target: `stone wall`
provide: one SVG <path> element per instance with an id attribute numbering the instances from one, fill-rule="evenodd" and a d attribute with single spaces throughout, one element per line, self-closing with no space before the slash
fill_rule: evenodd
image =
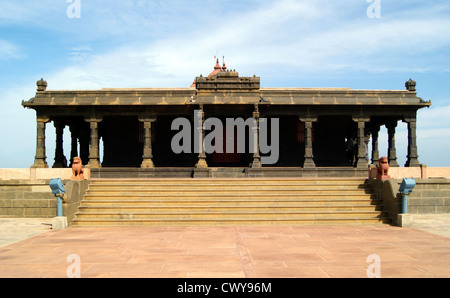
<path id="1" fill-rule="evenodd" d="M 408 198 L 408 213 L 413 214 L 439 214 L 450 213 L 450 179 L 416 179 L 416 185 L 412 193 Z"/>
<path id="2" fill-rule="evenodd" d="M 41 180 L 37 181 L 27 180 L 10 180 L 6 181 L 0 181 L 0 216 L 6 217 L 25 218 L 51 218 L 56 216 L 56 198 L 52 193 L 49 184 L 50 180 Z"/>
<path id="3" fill-rule="evenodd" d="M 446 178 L 437 178 L 423 179 L 419 178 L 415 179 L 416 185 L 413 191 L 408 197 L 408 205 L 407 210 L 408 214 L 450 214 L 450 179 Z M 398 191 L 403 179 L 395 179 L 383 180 L 369 179 L 368 181 L 376 190 L 379 196 L 381 196 L 383 200 L 385 209 L 388 213 L 394 224 L 397 224 L 397 215 L 401 213 L 401 208 L 402 196 Z"/>
<path id="4" fill-rule="evenodd" d="M 50 179 L 44 180 L 14 180 L 0 181 L 0 217 L 25 218 L 52 218 L 56 216 L 56 199 L 49 186 Z M 63 180 L 66 193 L 64 197 L 63 210 L 63 215 L 67 217 L 68 223 L 70 224 L 87 189 L 89 184 L 89 180 L 77 181 Z"/>
<path id="5" fill-rule="evenodd" d="M 49 180 L 53 178 L 60 178 L 63 180 L 67 180 L 71 179 L 72 175 L 72 168 L 27 168 L 25 169 L 0 169 L 0 181 L 15 180 L 33 180 L 31 181 L 40 180 Z M 83 167 L 85 179 L 90 179 L 90 169 Z"/>
<path id="6" fill-rule="evenodd" d="M 85 193 L 88 188 L 90 180 L 85 180 L 83 181 L 69 181 L 65 184 L 65 188 L 66 192 L 65 197 L 63 204 L 63 214 L 67 219 L 68 225 L 71 225 L 76 213 Z"/>

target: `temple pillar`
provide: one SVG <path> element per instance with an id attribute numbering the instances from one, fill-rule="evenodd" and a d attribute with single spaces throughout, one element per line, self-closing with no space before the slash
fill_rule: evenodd
<path id="1" fill-rule="evenodd" d="M 317 122 L 317 118 L 308 117 L 304 118 L 300 117 L 299 120 L 305 123 L 305 156 L 304 154 L 305 159 L 304 161 L 303 168 L 316 168 L 314 160 L 313 149 L 312 134 L 313 122 Z"/>
<path id="2" fill-rule="evenodd" d="M 395 130 L 397 125 L 397 121 L 395 120 L 393 121 L 387 122 L 386 125 L 388 132 L 388 160 L 390 167 L 399 167 L 397 160 L 396 150 L 395 139 Z"/>
<path id="3" fill-rule="evenodd" d="M 358 126 L 357 131 L 357 146 L 358 144 L 357 154 L 356 167 L 359 168 L 367 168 L 366 152 L 365 133 L 365 123 L 370 121 L 370 119 L 368 118 L 357 117 L 353 117 L 353 121 L 357 122 Z"/>
<path id="4" fill-rule="evenodd" d="M 48 168 L 48 165 L 46 161 L 46 157 L 45 136 L 45 129 L 46 123 L 50 121 L 50 119 L 46 117 L 38 117 L 37 120 L 37 131 L 36 152 L 34 164 L 30 167 L 33 168 Z"/>
<path id="5" fill-rule="evenodd" d="M 407 153 L 408 151 L 407 160 L 405 166 L 406 167 L 420 167 L 420 163 L 418 159 L 418 154 L 417 141 L 416 132 L 417 122 L 416 117 L 405 117 L 403 121 L 407 123 L 408 127 L 408 148 Z"/>
<path id="6" fill-rule="evenodd" d="M 55 154 L 54 163 L 52 167 L 55 168 L 66 168 L 67 166 L 67 160 L 65 156 L 64 157 L 63 142 L 63 136 L 65 124 L 62 121 L 58 120 L 54 120 L 54 125 L 56 132 L 56 139 Z"/>
<path id="7" fill-rule="evenodd" d="M 100 119 L 86 119 L 86 121 L 90 123 L 90 142 L 89 161 L 87 165 L 87 167 L 92 168 L 101 168 L 99 150 L 99 141 L 98 128 L 99 122 L 103 121 Z"/>
<path id="8" fill-rule="evenodd" d="M 262 167 L 261 160 L 259 142 L 259 127 L 260 115 L 259 111 L 258 104 L 255 104 L 254 107 L 253 117 L 255 120 L 255 127 L 252 127 L 253 135 L 253 142 L 254 140 L 253 149 L 254 153 L 253 154 L 253 160 L 251 166 L 251 168 L 260 168 Z"/>
<path id="9" fill-rule="evenodd" d="M 70 161 L 69 165 L 71 168 L 73 161 L 74 157 L 79 157 L 78 154 L 78 127 L 73 124 L 71 126 L 70 124 L 71 140 L 71 148 Z"/>
<path id="10" fill-rule="evenodd" d="M 376 125 L 371 128 L 372 138 L 372 164 L 379 166 L 379 147 L 378 140 L 380 128 L 380 126 Z"/>
<path id="11" fill-rule="evenodd" d="M 204 144 L 205 133 L 204 126 L 204 113 L 203 106 L 201 103 L 200 108 L 200 110 L 196 112 L 198 113 L 195 118 L 197 123 L 194 123 L 197 133 L 195 138 L 196 140 L 197 149 L 199 150 L 198 161 L 196 165 L 194 166 L 197 168 L 207 168 L 208 166 L 206 160 L 206 156 Z"/>
<path id="12" fill-rule="evenodd" d="M 139 122 L 143 122 L 144 130 L 143 160 L 141 166 L 141 168 L 154 168 L 152 149 L 151 135 L 151 131 L 152 123 L 156 121 L 156 118 L 139 118 Z"/>

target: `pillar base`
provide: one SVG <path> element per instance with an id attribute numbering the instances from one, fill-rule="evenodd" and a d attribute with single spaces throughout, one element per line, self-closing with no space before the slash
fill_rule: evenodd
<path id="1" fill-rule="evenodd" d="M 304 162 L 303 164 L 303 168 L 316 168 L 316 166 L 314 162 L 313 158 L 309 157 L 307 157 Z"/>
<path id="2" fill-rule="evenodd" d="M 261 161 L 258 159 L 254 159 L 250 166 L 250 168 L 261 168 L 262 166 Z"/>
<path id="3" fill-rule="evenodd" d="M 195 167 L 198 168 L 208 168 L 208 167 L 207 163 L 205 159 L 199 159 Z"/>
<path id="4" fill-rule="evenodd" d="M 102 167 L 99 161 L 97 160 L 90 160 L 86 166 L 88 168 L 100 168 Z"/>
<path id="5" fill-rule="evenodd" d="M 32 166 L 29 167 L 32 168 L 49 168 L 48 164 L 44 161 L 40 160 L 36 160 Z"/>
<path id="6" fill-rule="evenodd" d="M 146 160 L 144 160 L 141 165 L 141 168 L 154 168 L 154 164 L 152 160 L 150 159 Z"/>

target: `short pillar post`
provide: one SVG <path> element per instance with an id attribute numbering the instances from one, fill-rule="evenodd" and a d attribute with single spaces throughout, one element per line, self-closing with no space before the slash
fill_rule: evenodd
<path id="1" fill-rule="evenodd" d="M 90 142 L 89 161 L 87 167 L 90 168 L 101 168 L 99 150 L 99 144 L 98 125 L 100 121 L 101 123 L 101 119 L 87 119 L 86 121 L 90 123 Z"/>
<path id="2" fill-rule="evenodd" d="M 253 143 L 254 141 L 253 148 L 254 151 L 253 156 L 253 160 L 251 166 L 251 168 L 260 168 L 262 167 L 261 160 L 259 142 L 259 131 L 260 127 L 259 126 L 260 116 L 258 104 L 255 104 L 254 107 L 253 117 L 255 120 L 255 127 L 252 127 L 253 137 Z"/>
<path id="3" fill-rule="evenodd" d="M 357 122 L 358 123 L 357 138 L 357 142 L 358 146 L 356 167 L 359 168 L 367 168 L 368 164 L 367 165 L 366 154 L 365 132 L 365 123 L 370 121 L 370 118 L 353 117 L 353 121 Z"/>
<path id="4" fill-rule="evenodd" d="M 313 148 L 313 141 L 312 134 L 313 122 L 317 122 L 317 118 L 309 117 L 305 117 L 307 118 L 300 117 L 299 120 L 305 123 L 305 156 L 304 154 L 305 159 L 304 161 L 303 168 L 315 168 L 316 166 L 314 161 Z"/>
<path id="5" fill-rule="evenodd" d="M 417 123 L 416 117 L 409 117 L 404 119 L 404 122 L 406 122 L 408 126 L 408 151 L 407 160 L 405 166 L 406 167 L 420 167 L 420 163 L 418 159 L 418 153 L 416 131 Z"/>
<path id="6" fill-rule="evenodd" d="M 65 156 L 64 157 L 63 142 L 63 136 L 65 124 L 61 121 L 59 120 L 55 120 L 54 123 L 55 128 L 56 132 L 56 139 L 55 154 L 54 163 L 52 167 L 55 168 L 66 168 L 67 166 L 67 160 Z"/>
<path id="7" fill-rule="evenodd" d="M 37 131 L 36 152 L 34 164 L 30 167 L 33 168 L 48 168 L 48 165 L 46 161 L 45 131 L 46 123 L 50 121 L 50 119 L 46 117 L 38 117 L 37 120 Z"/>
<path id="8" fill-rule="evenodd" d="M 196 138 L 197 145 L 199 150 L 198 161 L 196 165 L 194 166 L 197 168 L 207 168 L 208 166 L 207 162 L 206 161 L 206 156 L 204 144 L 205 131 L 204 130 L 204 113 L 203 106 L 201 103 L 200 108 L 201 109 L 196 112 L 198 113 L 195 118 L 197 121 L 195 125 L 197 131 Z"/>
<path id="9" fill-rule="evenodd" d="M 371 128 L 372 138 L 372 164 L 376 165 L 377 167 L 379 164 L 379 147 L 378 140 L 380 128 L 380 126 L 376 125 Z"/>
<path id="10" fill-rule="evenodd" d="M 151 131 L 152 123 L 156 121 L 156 118 L 140 118 L 139 121 L 143 122 L 144 130 L 144 139 L 143 156 L 143 160 L 141 166 L 141 168 L 154 168 L 152 149 L 151 135 Z"/>
<path id="11" fill-rule="evenodd" d="M 387 123 L 386 122 L 386 126 L 388 131 L 388 159 L 390 167 L 399 167 L 399 165 L 397 161 L 396 149 L 395 140 L 395 130 L 397 125 L 397 121 L 391 121 Z"/>

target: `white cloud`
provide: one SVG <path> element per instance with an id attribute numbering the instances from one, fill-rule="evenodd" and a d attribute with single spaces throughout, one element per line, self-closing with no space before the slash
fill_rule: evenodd
<path id="1" fill-rule="evenodd" d="M 16 59 L 26 57 L 21 52 L 21 51 L 18 46 L 10 42 L 4 40 L 0 40 L 0 61 L 3 60 Z"/>
<path id="2" fill-rule="evenodd" d="M 443 28 L 450 28 L 450 19 L 419 13 L 413 18 L 399 15 L 395 18 L 386 16 L 378 21 L 370 21 L 366 18 L 340 19 L 340 16 L 355 10 L 348 2 L 300 1 L 286 0 L 263 5 L 256 9 L 236 15 L 231 19 L 218 20 L 207 27 L 197 26 L 196 31 L 184 35 L 176 34 L 148 42 L 136 41 L 113 49 L 103 54 L 85 50 L 71 52 L 76 63 L 54 74 L 49 82 L 52 86 L 68 88 L 67 84 L 91 86 L 163 86 L 188 86 L 197 74 L 207 75 L 214 64 L 211 57 L 217 54 L 226 56 L 227 65 L 250 75 L 270 65 L 275 65 L 279 68 L 285 67 L 298 69 L 302 72 L 344 71 L 425 71 L 441 65 L 437 63 L 430 65 L 429 61 L 423 63 L 416 57 L 450 45 L 450 34 L 443 34 Z M 145 19 L 145 14 L 140 14 L 123 3 L 126 12 L 132 11 L 131 15 L 121 14 L 111 24 L 110 31 L 128 22 L 133 29 L 141 23 L 143 33 L 151 27 L 152 23 Z"/>

